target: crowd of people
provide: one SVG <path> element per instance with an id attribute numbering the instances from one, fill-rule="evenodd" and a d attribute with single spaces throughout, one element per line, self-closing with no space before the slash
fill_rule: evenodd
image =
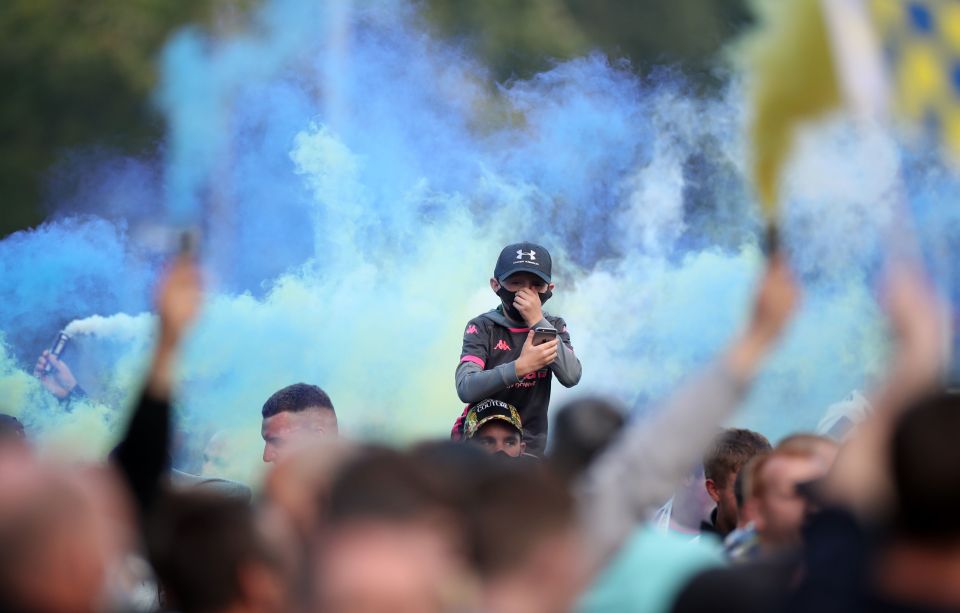
<path id="1" fill-rule="evenodd" d="M 121 440 L 102 465 L 64 464 L 40 457 L 18 419 L 0 415 L 0 610 L 26 612 L 163 611 L 198 613 L 319 611 L 333 613 L 533 613 L 623 611 L 960 611 L 960 531 L 952 514 L 960 505 L 960 397 L 942 387 L 944 364 L 942 317 L 922 272 L 901 264 L 891 267 L 885 302 L 893 338 L 889 372 L 870 395 L 854 397 L 856 409 L 829 411 L 819 433 L 797 433 L 776 442 L 753 430 L 724 427 L 749 392 L 757 373 L 787 326 L 799 300 L 799 290 L 782 253 L 771 253 L 742 331 L 713 359 L 646 415 L 634 419 L 613 401 L 582 396 L 548 413 L 552 378 L 569 387 L 578 384 L 582 370 L 564 320 L 544 313 L 543 306 L 554 290 L 549 252 L 540 245 L 522 243 L 504 248 L 490 283 L 501 304 L 467 323 L 455 384 L 465 406 L 448 439 L 426 441 L 401 449 L 355 441 L 340 432 L 334 401 L 317 383 L 295 383 L 273 393 L 262 405 L 263 462 L 270 464 L 263 485 L 254 492 L 242 484 L 171 470 L 171 448 L 176 428 L 174 371 L 179 348 L 202 302 L 201 274 L 188 256 L 173 260 L 156 293 L 159 327 L 151 365 Z M 34 370 L 47 390 L 65 400 L 81 391 L 66 362 L 45 351 Z"/>

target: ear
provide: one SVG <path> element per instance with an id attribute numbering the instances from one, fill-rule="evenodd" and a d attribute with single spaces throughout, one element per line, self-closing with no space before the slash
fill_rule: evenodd
<path id="1" fill-rule="evenodd" d="M 494 293 L 495 293 L 499 290 L 501 286 L 499 282 L 495 278 L 491 278 L 490 281 L 490 286 Z"/>
<path id="2" fill-rule="evenodd" d="M 715 503 L 719 503 L 720 497 L 720 491 L 716 483 L 711 479 L 705 479 L 705 486 L 709 496 Z"/>
<path id="3" fill-rule="evenodd" d="M 557 286 L 553 283 L 549 283 L 548 286 L 547 290 L 552 292 L 555 288 Z"/>
<path id="4" fill-rule="evenodd" d="M 526 453 L 526 448 L 527 446 L 525 441 L 521 441 L 520 445 L 521 455 L 525 453 Z"/>

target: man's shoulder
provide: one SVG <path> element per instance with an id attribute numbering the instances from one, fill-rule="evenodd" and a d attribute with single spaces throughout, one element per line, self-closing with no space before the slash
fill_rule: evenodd
<path id="1" fill-rule="evenodd" d="M 495 317 L 491 317 L 491 314 L 496 314 L 496 311 L 491 311 L 479 315 L 469 320 L 464 329 L 464 337 L 477 336 L 488 336 L 496 333 L 496 329 L 503 327 Z"/>

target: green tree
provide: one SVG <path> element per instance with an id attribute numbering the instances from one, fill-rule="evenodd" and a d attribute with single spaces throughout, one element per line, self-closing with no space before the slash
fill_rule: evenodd
<path id="1" fill-rule="evenodd" d="M 640 71 L 655 65 L 667 64 L 680 68 L 704 85 L 715 84 L 710 71 L 716 64 L 719 50 L 751 20 L 746 0 L 427 0 L 427 15 L 444 33 L 464 39 L 489 63 L 498 79 L 525 77 L 548 67 L 551 61 L 565 59 L 590 51 L 598 50 L 616 58 L 627 58 Z"/>
<path id="2" fill-rule="evenodd" d="M 6 87 L 0 102 L 0 208 L 0 236 L 42 222 L 41 189 L 44 174 L 64 149 L 89 144 L 104 144 L 135 153 L 156 140 L 162 132 L 162 122 L 148 98 L 157 78 L 154 57 L 171 31 L 185 23 L 207 21 L 223 2 L 215 0 L 4 0 L 0 5 L 0 80 Z"/>
<path id="3" fill-rule="evenodd" d="M 66 149 L 87 145 L 104 145 L 135 154 L 153 145 L 162 135 L 164 123 L 149 101 L 156 79 L 156 55 L 171 32 L 186 23 L 216 24 L 218 28 L 239 27 L 254 0 L 5 0 L 0 3 L 0 80 L 6 87 L 0 106 L 0 236 L 40 223 L 44 216 L 41 200 L 45 173 Z M 421 0 L 426 15 L 440 34 L 464 41 L 490 66 L 496 79 L 525 78 L 557 61 L 595 50 L 630 59 L 638 71 L 662 62 L 679 67 L 709 86 L 709 71 L 721 47 L 749 20 L 744 0 Z"/>

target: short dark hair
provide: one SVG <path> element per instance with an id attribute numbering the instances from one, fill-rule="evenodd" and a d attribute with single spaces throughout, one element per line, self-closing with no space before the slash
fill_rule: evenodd
<path id="1" fill-rule="evenodd" d="M 371 446 L 345 465 L 334 479 L 330 487 L 327 503 L 327 522 L 331 525 L 341 525 L 355 520 L 408 521 L 421 517 L 433 511 L 448 506 L 442 481 L 434 476 L 430 465 L 418 461 L 409 453 L 385 447 Z"/>
<path id="2" fill-rule="evenodd" d="M 600 455 L 620 433 L 626 421 L 623 410 L 612 402 L 599 397 L 587 397 L 575 400 L 561 407 L 557 414 L 553 428 L 553 441 L 549 456 L 550 465 L 564 478 L 573 479 L 586 470 L 596 457 Z"/>
<path id="3" fill-rule="evenodd" d="M 484 474 L 476 485 L 474 502 L 467 515 L 467 542 L 470 560 L 483 580 L 509 574 L 524 556 L 546 539 L 573 526 L 575 522 L 575 509 L 573 497 L 563 481 L 540 465 L 529 463 L 500 464 Z"/>
<path id="4" fill-rule="evenodd" d="M 960 433 L 960 395 L 956 392 L 941 392 L 920 399 L 902 416 L 892 436 L 890 458 L 896 499 L 894 526 L 896 532 L 905 537 L 938 543 L 960 540 L 960 527 L 956 520 L 956 512 L 960 505 L 960 449 L 956 439 Z"/>
<path id="5" fill-rule="evenodd" d="M 275 560 L 256 526 L 254 510 L 244 501 L 207 490 L 171 491 L 163 497 L 148 522 L 147 543 L 150 559 L 166 596 L 174 607 L 187 613 L 221 610 L 241 599 L 241 572 L 244 565 L 253 562 L 274 564 Z"/>
<path id="6" fill-rule="evenodd" d="M 759 453 L 771 451 L 772 447 L 768 439 L 761 434 L 747 429 L 730 428 L 722 431 L 714 439 L 704 457 L 703 462 L 705 479 L 711 479 L 721 488 L 726 486 L 730 473 L 739 471 L 748 461 Z"/>
<path id="7" fill-rule="evenodd" d="M 323 408 L 335 413 L 334 408 L 328 394 L 318 386 L 304 383 L 297 383 L 283 388 L 273 394 L 264 404 L 262 410 L 262 418 L 268 418 L 283 412 L 299 412 L 313 408 Z"/>

